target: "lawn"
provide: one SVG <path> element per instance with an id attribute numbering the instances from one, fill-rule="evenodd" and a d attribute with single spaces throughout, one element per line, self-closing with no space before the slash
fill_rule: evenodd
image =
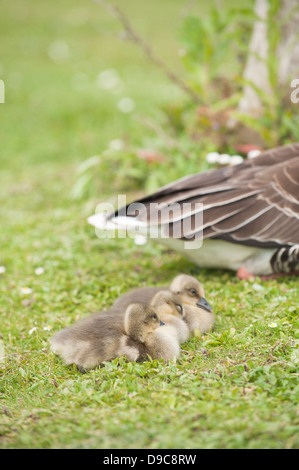
<path id="1" fill-rule="evenodd" d="M 108 448 L 191 449 L 248 448 L 299 449 L 298 386 L 299 367 L 298 280 L 285 278 L 274 281 L 238 281 L 234 273 L 212 270 L 202 270 L 180 256 L 154 243 L 137 246 L 132 239 L 98 239 L 86 219 L 104 199 L 114 201 L 118 189 L 105 187 L 87 196 L 74 199 L 72 193 L 78 180 L 78 165 L 87 159 L 98 154 L 102 159 L 111 142 L 121 139 L 137 146 L 145 146 L 147 132 L 142 123 L 143 116 L 159 121 L 161 105 L 182 100 L 182 92 L 131 43 L 119 40 L 120 25 L 96 3 L 65 0 L 56 5 L 43 1 L 25 0 L 3 1 L 0 28 L 1 43 L 0 76 L 6 84 L 5 104 L 0 104 L 1 140 L 0 168 L 1 228 L 0 265 L 4 267 L 0 275 L 1 352 L 6 356 L 0 363 L 0 448 Z M 53 333 L 96 310 L 107 309 L 121 293 L 136 286 L 168 284 L 179 271 L 194 275 L 205 285 L 207 299 L 214 307 L 216 317 L 215 330 L 201 338 L 195 337 L 183 345 L 181 357 L 178 362 L 165 365 L 158 361 L 137 364 L 115 361 L 83 375 L 74 368 L 65 366 L 49 349 L 49 340 Z M 177 39 L 185 2 L 170 0 L 143 2 L 127 0 L 125 10 L 135 26 L 169 65 L 181 74 Z M 120 85 L 111 91 L 100 73 L 117 71 Z M 133 112 L 121 112 L 119 103 L 125 97 L 135 106 Z M 199 12 L 205 12 L 205 2 L 199 1 L 196 7 Z M 204 155 L 198 155 L 199 164 L 204 166 Z M 142 188 L 133 187 L 132 199 Z M 115 181 L 120 176 L 115 168 Z"/>

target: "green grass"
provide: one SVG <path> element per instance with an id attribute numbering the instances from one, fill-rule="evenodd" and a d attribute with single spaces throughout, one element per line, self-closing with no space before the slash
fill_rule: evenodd
<path id="1" fill-rule="evenodd" d="M 6 357 L 0 368 L 0 448 L 298 448 L 298 366 L 299 360 L 298 281 L 284 278 L 276 282 L 239 282 L 232 272 L 200 270 L 188 261 L 156 244 L 148 244 L 140 248 L 131 240 L 99 240 L 86 220 L 100 201 L 114 197 L 111 192 L 75 201 L 69 195 L 77 179 L 77 165 L 86 158 L 101 153 L 112 139 L 125 137 L 138 146 L 144 142 L 144 129 L 135 117 L 138 113 L 158 117 L 158 105 L 182 98 L 180 92 L 131 45 L 117 41 L 113 33 L 118 29 L 117 23 L 96 5 L 63 0 L 59 5 L 28 1 L 6 2 L 0 21 L 0 35 L 5 37 L 5 46 L 0 59 L 3 79 L 6 85 L 6 103 L 0 106 L 1 132 L 1 186 L 0 190 L 1 230 L 0 263 L 7 271 L 0 275 L 0 306 L 2 343 Z M 83 376 L 74 368 L 65 367 L 50 351 L 49 340 L 53 332 L 99 309 L 109 308 L 118 295 L 138 285 L 166 285 L 179 271 L 195 275 L 205 284 L 208 301 L 213 304 L 216 315 L 215 331 L 202 338 L 193 338 L 184 345 L 180 361 L 166 366 L 158 361 L 139 364 L 114 361 Z M 134 23 L 156 46 L 163 57 L 177 65 L 176 27 L 180 24 L 181 1 L 151 2 L 146 6 L 131 0 L 126 2 Z M 123 79 L 125 90 L 117 97 L 96 87 L 94 81 L 100 70 L 115 68 Z M 66 41 L 71 52 L 66 62 L 56 64 L 47 55 L 48 45 L 57 40 Z M 124 115 L 117 111 L 116 101 L 121 96 L 130 96 L 136 103 L 136 113 Z M 91 84 L 85 91 L 76 91 L 70 87 L 71 76 L 84 70 Z M 25 296 L 20 289 L 26 286 L 32 288 L 32 294 Z M 40 265 L 46 270 L 38 277 L 34 271 Z M 273 322 L 277 324 L 276 329 L 267 326 Z"/>

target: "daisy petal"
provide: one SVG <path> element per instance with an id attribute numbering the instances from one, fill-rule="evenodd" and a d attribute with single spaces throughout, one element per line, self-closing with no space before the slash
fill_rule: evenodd
<path id="1" fill-rule="evenodd" d="M 21 293 L 25 295 L 28 295 L 32 293 L 32 289 L 28 287 L 25 287 L 21 288 Z"/>
<path id="2" fill-rule="evenodd" d="M 36 275 L 40 275 L 44 273 L 45 271 L 43 267 L 39 267 L 35 269 L 35 273 Z"/>

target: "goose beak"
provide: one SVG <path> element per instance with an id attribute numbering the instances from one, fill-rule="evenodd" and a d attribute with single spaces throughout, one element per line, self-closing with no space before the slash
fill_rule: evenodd
<path id="1" fill-rule="evenodd" d="M 209 312 L 212 312 L 213 310 L 211 306 L 206 300 L 206 299 L 202 297 L 196 305 L 200 308 L 201 308 Z"/>
<path id="2" fill-rule="evenodd" d="M 164 326 L 166 324 L 164 322 L 160 321 L 160 326 Z"/>

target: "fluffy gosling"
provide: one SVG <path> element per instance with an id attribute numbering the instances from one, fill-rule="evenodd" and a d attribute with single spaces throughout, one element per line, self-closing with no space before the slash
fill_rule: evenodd
<path id="1" fill-rule="evenodd" d="M 119 310 L 126 308 L 131 302 L 140 302 L 151 303 L 154 297 L 160 292 L 170 292 L 178 296 L 179 303 L 183 308 L 188 307 L 186 310 L 186 319 L 190 332 L 193 333 L 195 329 L 199 329 L 203 335 L 213 326 L 215 320 L 212 307 L 205 299 L 205 291 L 203 286 L 195 277 L 184 274 L 180 274 L 174 278 L 169 287 L 160 287 L 162 288 L 150 287 L 138 288 L 126 293 L 117 299 L 113 306 L 114 309 Z"/>
<path id="2" fill-rule="evenodd" d="M 188 338 L 190 333 L 189 328 L 186 321 L 184 307 L 180 304 L 180 300 L 179 296 L 173 294 L 169 291 L 164 291 L 162 290 L 155 295 L 150 304 L 155 307 L 158 313 L 160 318 L 166 325 L 170 325 L 174 327 L 178 341 L 181 343 L 185 342 Z"/>
<path id="3" fill-rule="evenodd" d="M 112 315 L 110 311 L 95 314 L 68 328 L 62 330 L 55 334 L 52 340 L 51 348 L 54 353 L 60 355 L 67 365 L 76 364 L 81 372 L 94 368 L 104 362 L 125 355 L 129 361 L 138 361 L 147 360 L 149 356 L 154 359 L 163 359 L 164 361 L 175 360 L 180 354 L 179 344 L 172 326 L 167 326 L 161 321 L 155 308 L 149 305 L 138 303 L 129 305 L 124 315 Z"/>
<path id="4" fill-rule="evenodd" d="M 176 276 L 169 287 L 151 287 L 137 288 L 122 295 L 114 302 L 113 308 L 118 309 L 126 308 L 130 303 L 139 302 L 150 303 L 154 296 L 161 291 L 170 291 L 175 294 L 181 296 L 181 303 L 196 306 L 207 309 L 212 310 L 212 308 L 205 299 L 205 293 L 204 288 L 198 280 L 192 276 L 181 274 Z"/>
<path id="5" fill-rule="evenodd" d="M 214 325 L 215 319 L 214 315 L 212 311 L 207 311 L 203 309 L 194 307 L 189 305 L 184 305 L 185 316 L 185 320 L 191 333 L 194 334 L 195 330 L 199 330 L 202 335 L 210 331 Z"/>
<path id="6" fill-rule="evenodd" d="M 138 345 L 139 351 L 139 355 L 138 360 L 148 360 L 148 355 L 153 359 L 162 359 L 166 362 L 177 359 L 180 354 L 180 348 L 175 329 L 172 325 L 166 325 L 161 319 L 156 308 L 150 305 L 142 303 L 134 303 L 127 308 L 125 316 L 125 330 L 128 336 Z"/>

